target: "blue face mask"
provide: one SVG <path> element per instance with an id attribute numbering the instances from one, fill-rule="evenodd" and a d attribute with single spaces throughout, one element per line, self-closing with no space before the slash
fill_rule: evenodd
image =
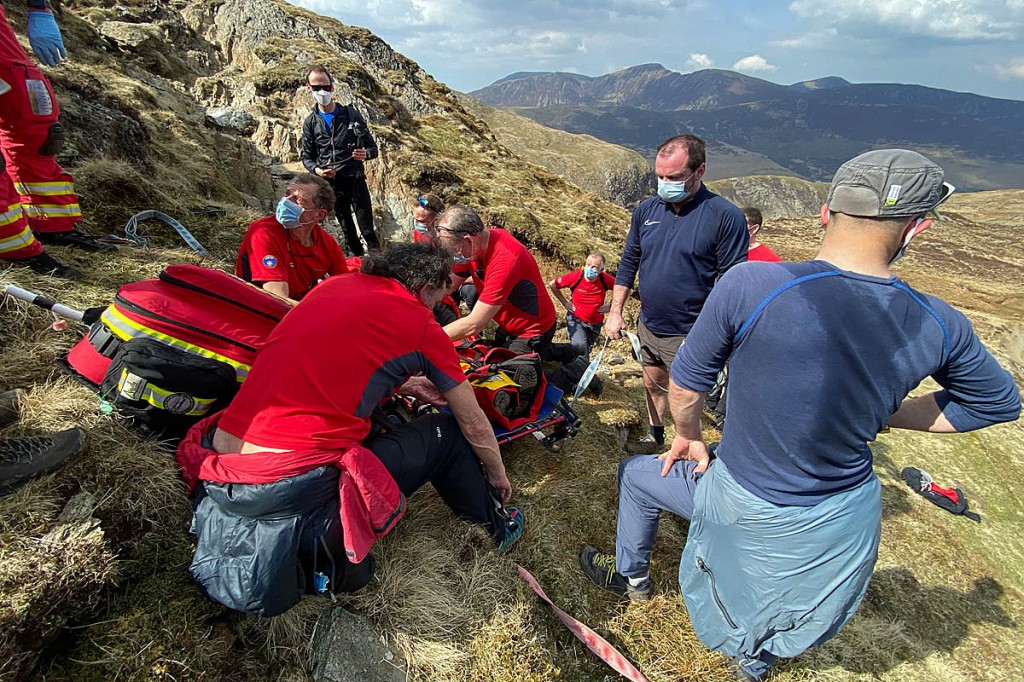
<path id="1" fill-rule="evenodd" d="M 283 196 L 276 206 L 275 216 L 278 222 L 287 229 L 295 229 L 302 225 L 300 219 L 304 209 L 296 203 Z"/>
<path id="2" fill-rule="evenodd" d="M 584 276 L 589 280 L 594 280 L 598 275 L 598 271 L 596 267 L 585 266 L 584 271 Z"/>
<path id="3" fill-rule="evenodd" d="M 686 181 L 667 181 L 659 178 L 657 194 L 667 203 L 680 203 L 686 200 L 690 196 L 690 192 L 685 189 Z"/>
<path id="4" fill-rule="evenodd" d="M 460 252 L 454 252 L 453 257 L 454 263 L 459 264 L 463 264 L 467 263 L 471 260 L 465 256 Z"/>
<path id="5" fill-rule="evenodd" d="M 430 229 L 428 225 L 418 222 L 414 222 L 414 229 L 417 233 L 421 234 L 426 235 L 430 234 Z"/>

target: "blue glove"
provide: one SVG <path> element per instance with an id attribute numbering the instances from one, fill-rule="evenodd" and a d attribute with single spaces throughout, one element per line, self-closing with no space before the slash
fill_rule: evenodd
<path id="1" fill-rule="evenodd" d="M 27 30 L 30 44 L 38 59 L 46 66 L 56 66 L 67 57 L 60 30 L 51 12 L 31 11 L 28 14 L 28 23 Z"/>

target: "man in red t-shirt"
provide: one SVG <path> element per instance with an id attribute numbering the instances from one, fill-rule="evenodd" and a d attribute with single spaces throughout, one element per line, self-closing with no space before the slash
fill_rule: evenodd
<path id="1" fill-rule="evenodd" d="M 761 228 L 763 219 L 761 211 L 753 207 L 745 207 L 742 210 L 746 218 L 748 233 L 749 233 L 748 261 L 780 262 L 780 257 L 770 248 L 756 240 L 756 235 Z"/>
<path id="2" fill-rule="evenodd" d="M 493 318 L 498 327 L 496 342 L 519 353 L 536 352 L 546 357 L 550 354 L 556 319 L 555 309 L 547 292 L 536 261 L 528 249 L 505 230 L 498 228 L 485 228 L 480 218 L 470 207 L 456 205 L 442 213 L 437 223 L 439 240 L 454 254 L 456 269 L 468 266 L 469 273 L 480 292 L 479 298 L 468 315 L 446 326 L 445 331 L 451 339 L 457 341 L 473 334 L 479 334 Z M 457 288 L 467 279 L 456 274 L 453 285 Z"/>
<path id="3" fill-rule="evenodd" d="M 235 274 L 279 296 L 299 301 L 323 278 L 348 272 L 343 253 L 337 241 L 319 225 L 334 208 L 334 192 L 325 180 L 310 173 L 301 173 L 288 185 L 285 196 L 279 201 L 275 214 L 252 222 L 243 239 L 236 262 Z"/>
<path id="4" fill-rule="evenodd" d="M 600 336 L 605 314 L 610 306 L 605 302 L 607 294 L 614 286 L 614 278 L 604 271 L 605 261 L 604 255 L 599 252 L 593 252 L 586 259 L 584 268 L 567 273 L 549 282 L 549 288 L 553 295 L 567 309 L 566 320 L 571 343 L 578 354 L 589 355 L 593 344 Z M 561 291 L 565 288 L 571 289 L 571 301 L 566 299 Z"/>
<path id="5" fill-rule="evenodd" d="M 429 481 L 457 515 L 483 525 L 503 552 L 522 534 L 522 514 L 513 507 L 502 507 L 512 493 L 491 425 L 480 408 L 462 370 L 453 345 L 431 314 L 431 308 L 445 295 L 450 281 L 451 257 L 442 249 L 403 243 L 384 252 L 364 256 L 360 273 L 326 280 L 281 321 L 260 350 L 245 383 L 221 417 L 211 444 L 217 453 L 261 453 L 338 450 L 364 443 L 381 461 L 406 497 Z M 371 417 L 379 405 L 398 393 L 450 407 L 451 414 L 427 414 L 395 428 L 390 423 L 381 434 L 373 431 Z"/>
<path id="6" fill-rule="evenodd" d="M 417 197 L 413 207 L 413 212 L 414 225 L 412 235 L 413 242 L 421 244 L 434 244 L 436 237 L 435 225 L 439 214 L 445 210 L 444 202 L 436 194 L 425 194 Z"/>

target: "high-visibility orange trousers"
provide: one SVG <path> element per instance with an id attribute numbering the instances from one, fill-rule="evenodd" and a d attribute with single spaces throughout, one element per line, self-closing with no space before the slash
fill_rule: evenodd
<path id="1" fill-rule="evenodd" d="M 75 190 L 73 178 L 62 170 L 55 157 L 63 142 L 63 131 L 58 121 L 59 109 L 50 83 L 21 47 L 0 4 L 0 145 L 2 149 L 4 172 L 0 174 L 0 259 L 21 259 L 37 255 L 43 249 L 31 232 L 69 232 L 82 217 Z"/>

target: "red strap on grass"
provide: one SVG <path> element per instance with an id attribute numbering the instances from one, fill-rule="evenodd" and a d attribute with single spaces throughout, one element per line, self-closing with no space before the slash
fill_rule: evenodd
<path id="1" fill-rule="evenodd" d="M 563 611 L 550 600 L 534 577 L 522 566 L 517 566 L 519 575 L 533 590 L 540 598 L 550 605 L 557 616 L 578 639 L 586 645 L 589 649 L 623 677 L 634 682 L 648 682 L 647 678 L 616 649 L 612 645 L 590 628 Z"/>

